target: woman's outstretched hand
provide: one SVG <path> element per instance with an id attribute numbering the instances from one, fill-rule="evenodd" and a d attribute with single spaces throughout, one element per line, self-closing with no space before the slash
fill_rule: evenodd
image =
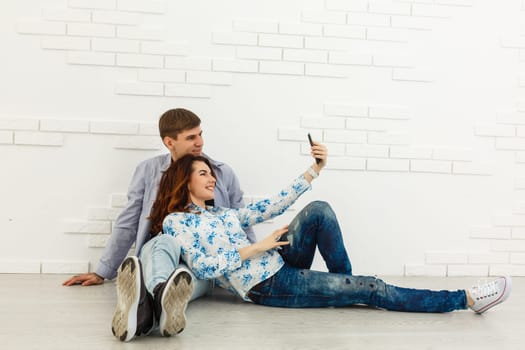
<path id="1" fill-rule="evenodd" d="M 311 147 L 311 153 L 312 157 L 319 161 L 319 163 L 315 162 L 315 164 L 311 166 L 317 173 L 321 172 L 319 171 L 326 166 L 328 153 L 327 148 L 325 145 L 315 141 L 313 141 L 313 145 Z"/>
<path id="2" fill-rule="evenodd" d="M 311 141 L 311 154 L 315 161 L 307 170 L 304 174 L 305 179 L 310 183 L 319 175 L 321 171 L 326 165 L 328 152 L 326 146 L 320 143 L 315 141 Z"/>

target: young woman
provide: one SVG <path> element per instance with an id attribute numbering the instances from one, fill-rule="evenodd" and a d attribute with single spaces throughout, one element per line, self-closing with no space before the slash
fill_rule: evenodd
<path id="1" fill-rule="evenodd" d="M 199 279 L 214 279 L 218 285 L 231 291 L 247 301 L 269 306 L 305 308 L 310 307 L 344 306 L 362 304 L 389 310 L 416 312 L 446 312 L 470 308 L 477 313 L 482 313 L 507 298 L 511 289 L 511 278 L 503 277 L 467 290 L 447 291 L 437 291 L 403 288 L 387 284 L 378 278 L 366 276 L 354 276 L 335 214 L 327 203 L 316 201 L 306 206 L 288 226 L 274 232 L 264 239 L 253 244 L 248 240 L 243 229 L 282 214 L 298 197 L 310 188 L 312 180 L 316 178 L 326 163 L 326 148 L 316 142 L 312 147 L 312 155 L 319 160 L 275 196 L 239 209 L 232 209 L 207 206 L 205 201 L 213 199 L 216 180 L 207 158 L 189 155 L 181 158 L 164 173 L 151 216 L 153 232 L 163 230 L 164 234 L 173 236 L 181 246 L 182 258 Z M 316 246 L 324 259 L 329 272 L 322 272 L 310 270 Z"/>

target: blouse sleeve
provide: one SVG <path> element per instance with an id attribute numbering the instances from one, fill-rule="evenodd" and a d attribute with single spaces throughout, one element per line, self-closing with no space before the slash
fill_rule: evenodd
<path id="1" fill-rule="evenodd" d="M 291 184 L 272 197 L 250 204 L 244 208 L 235 209 L 236 213 L 243 228 L 245 228 L 270 219 L 282 214 L 305 192 L 311 188 L 311 184 L 301 175 L 294 180 Z"/>
<path id="2" fill-rule="evenodd" d="M 183 213 L 176 213 L 166 217 L 163 223 L 163 229 L 164 233 L 174 236 L 181 245 L 181 252 L 182 258 L 199 279 L 214 279 L 220 277 L 229 272 L 238 269 L 242 263 L 240 255 L 236 248 L 226 249 L 221 249 L 217 252 L 209 253 L 202 243 L 202 239 L 206 239 L 204 233 L 194 228 L 195 222 L 192 217 L 199 217 L 193 214 Z"/>

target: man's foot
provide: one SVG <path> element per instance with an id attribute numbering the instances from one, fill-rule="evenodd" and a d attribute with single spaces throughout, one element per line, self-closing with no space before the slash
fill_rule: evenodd
<path id="1" fill-rule="evenodd" d="M 161 334 L 167 337 L 181 333 L 184 329 L 186 325 L 185 311 L 193 291 L 193 282 L 190 273 L 184 268 L 179 268 L 172 273 L 166 282 L 159 283 L 154 290 L 154 299 L 156 315 L 158 321 Z"/>
<path id="2" fill-rule="evenodd" d="M 510 277 L 500 277 L 490 282 L 482 284 L 478 283 L 478 285 L 468 289 L 468 293 L 474 304 L 468 306 L 475 312 L 481 314 L 498 304 L 506 300 L 510 295 L 512 284 Z"/>
<path id="3" fill-rule="evenodd" d="M 119 268 L 117 279 L 117 303 L 112 322 L 112 332 L 121 341 L 129 341 L 136 335 L 147 334 L 151 331 L 154 325 L 154 318 L 153 299 L 146 289 L 142 274 L 142 268 L 139 260 L 136 256 L 132 256 L 125 259 Z"/>

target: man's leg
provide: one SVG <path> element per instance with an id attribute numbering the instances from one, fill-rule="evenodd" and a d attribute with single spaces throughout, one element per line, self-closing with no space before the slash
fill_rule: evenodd
<path id="1" fill-rule="evenodd" d="M 179 266 L 181 268 L 186 268 L 191 277 L 193 282 L 193 291 L 190 300 L 190 302 L 199 298 L 203 296 L 211 294 L 213 284 L 211 280 L 206 280 L 198 279 L 195 275 L 183 261 L 180 261 Z"/>
<path id="2" fill-rule="evenodd" d="M 290 245 L 281 247 L 284 248 L 280 252 L 286 262 L 292 266 L 304 269 L 309 269 L 313 261 L 316 247 L 318 247 L 321 254 L 324 259 L 329 272 L 335 273 L 352 274 L 352 267 L 347 253 L 345 247 L 340 227 L 335 214 L 328 203 L 321 201 L 315 201 L 310 203 L 298 213 L 289 225 L 287 234 L 283 235 L 282 240 L 288 240 Z"/>
<path id="3" fill-rule="evenodd" d="M 179 267 L 180 247 L 176 240 L 172 237 L 168 235 L 159 235 L 148 242 L 144 245 L 140 253 L 140 257 L 144 268 L 144 276 L 146 287 L 153 296 L 156 320 L 161 334 L 165 336 L 170 336 L 180 333 L 185 327 L 186 323 L 185 310 L 194 290 L 192 277 L 188 269 Z"/>
<path id="4" fill-rule="evenodd" d="M 210 293 L 212 285 L 212 281 L 197 279 L 193 272 L 184 263 L 180 261 L 180 246 L 176 240 L 171 236 L 167 235 L 159 235 L 146 243 L 143 247 L 140 254 L 140 258 L 143 266 L 146 286 L 149 292 L 153 295 L 154 288 L 160 283 L 167 281 L 172 272 L 178 268 L 185 268 L 190 275 L 194 286 L 190 301 L 191 301 Z"/>
<path id="5" fill-rule="evenodd" d="M 147 290 L 144 281 L 144 277 L 140 260 L 135 256 L 129 256 L 123 262 L 118 270 L 118 274 L 116 283 L 117 287 L 117 303 L 112 321 L 112 332 L 120 341 L 129 341 L 136 336 L 150 333 L 154 328 L 154 305 L 152 296 Z"/>

